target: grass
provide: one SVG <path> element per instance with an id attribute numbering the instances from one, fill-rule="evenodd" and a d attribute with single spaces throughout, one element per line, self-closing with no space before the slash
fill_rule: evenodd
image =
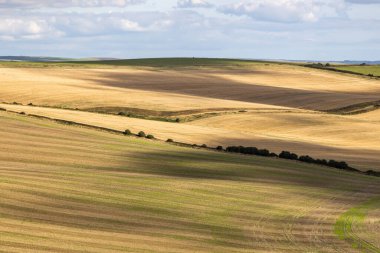
<path id="1" fill-rule="evenodd" d="M 371 74 L 375 76 L 380 76 L 380 65 L 368 65 L 366 66 L 333 66 L 334 69 L 342 70 L 360 74 L 364 75 L 368 75 Z"/>
<path id="2" fill-rule="evenodd" d="M 351 245 L 343 243 L 334 235 L 334 224 L 341 213 L 367 199 L 380 194 L 379 179 L 296 162 L 228 154 L 178 147 L 166 144 L 116 135 L 84 128 L 60 125 L 51 122 L 0 111 L 0 190 L 2 194 L 0 201 L 0 247 L 5 252 L 250 252 L 351 252 Z"/>
<path id="3" fill-rule="evenodd" d="M 380 248 L 370 242 L 365 239 L 367 238 L 362 238 L 355 233 L 357 228 L 363 225 L 365 221 L 370 210 L 376 210 L 380 209 L 380 198 L 374 198 L 360 205 L 350 209 L 350 210 L 340 216 L 335 225 L 335 232 L 339 237 L 340 239 L 345 240 L 351 244 L 355 248 L 363 252 L 367 252 L 376 253 L 380 252 Z"/>
<path id="4" fill-rule="evenodd" d="M 128 67 L 142 67 L 165 68 L 192 67 L 211 67 L 224 68 L 245 67 L 257 64 L 293 64 L 291 63 L 287 63 L 264 61 L 250 60 L 234 59 L 212 58 L 147 58 L 145 59 L 110 60 L 92 61 L 74 61 L 48 62 L 14 61 L 0 61 L 0 67 L 9 67 L 42 68 L 58 68 L 63 67 L 67 68 L 84 67 L 105 67 L 110 66 L 115 67 L 119 66 Z"/>

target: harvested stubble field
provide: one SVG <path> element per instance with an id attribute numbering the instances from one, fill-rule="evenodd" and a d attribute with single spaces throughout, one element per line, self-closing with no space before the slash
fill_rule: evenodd
<path id="1" fill-rule="evenodd" d="M 377 111 L 369 112 L 364 114 L 343 116 L 320 113 L 319 110 L 331 110 L 378 101 L 380 94 L 380 81 L 353 75 L 308 68 L 292 64 L 214 59 L 147 59 L 122 61 L 65 63 L 0 63 L 0 101 L 10 103 L 15 102 L 25 104 L 33 103 L 34 107 L 19 108 L 11 105 L 0 105 L 14 110 L 122 130 L 145 131 L 163 139 L 171 138 L 181 142 L 212 145 L 244 145 L 270 149 L 276 152 L 287 150 L 320 158 L 344 160 L 361 169 L 379 170 L 380 166 L 379 138 L 380 134 Z M 174 121 L 178 119 L 185 123 L 175 124 L 99 114 L 90 114 L 86 112 L 63 111 L 59 108 L 78 109 L 84 111 L 108 113 L 114 114 L 121 113 L 135 117 Z M 37 107 L 39 106 L 54 107 L 58 110 Z"/>
<path id="2" fill-rule="evenodd" d="M 121 107 L 168 111 L 200 109 L 198 110 L 212 110 L 218 108 L 281 108 L 285 107 L 324 110 L 332 109 L 360 103 L 378 100 L 380 93 L 380 81 L 355 76 L 301 67 L 296 65 L 253 62 L 244 62 L 236 66 L 233 61 L 221 66 L 216 59 L 215 65 L 197 66 L 165 66 L 161 67 L 137 66 L 119 66 L 116 61 L 116 66 L 108 65 L 63 65 L 55 64 L 42 67 L 35 66 L 27 68 L 23 65 L 9 65 L 2 63 L 0 70 L 1 86 L 0 101 L 10 102 L 31 103 L 42 105 L 71 108 L 89 109 L 99 107 Z"/>
<path id="3" fill-rule="evenodd" d="M 225 146 L 234 145 L 256 146 L 260 148 L 267 148 L 278 153 L 285 149 L 295 152 L 301 155 L 311 155 L 316 158 L 335 159 L 346 161 L 353 166 L 363 170 L 378 170 L 380 166 L 380 123 L 362 115 L 348 116 L 334 115 L 303 110 L 254 110 L 239 114 L 229 114 L 212 117 L 182 124 L 155 121 L 88 112 L 31 106 L 11 105 L 2 104 L 0 106 L 11 111 L 43 116 L 55 119 L 60 119 L 122 131 L 128 129 L 135 133 L 142 131 L 153 135 L 157 138 L 163 140 L 171 139 L 190 144 L 204 144 L 215 147 L 219 145 Z M 376 114 L 376 111 L 369 114 Z"/>
<path id="4" fill-rule="evenodd" d="M 334 169 L 283 160 L 229 154 L 179 147 L 159 142 L 127 137 L 79 127 L 60 125 L 50 121 L 0 111 L 0 218 L 0 252 L 203 252 L 361 252 L 379 252 L 378 243 L 379 227 L 377 218 L 380 189 L 379 178 L 338 171 Z"/>

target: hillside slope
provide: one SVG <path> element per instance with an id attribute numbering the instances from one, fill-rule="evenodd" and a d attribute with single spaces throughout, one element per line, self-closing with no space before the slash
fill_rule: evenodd
<path id="1" fill-rule="evenodd" d="M 339 237 L 334 228 L 339 217 L 349 209 L 380 195 L 379 178 L 343 172 L 327 168 L 294 162 L 205 151 L 177 147 L 162 143 L 126 137 L 83 128 L 58 125 L 47 120 L 41 120 L 4 112 L 0 112 L 0 204 L 0 247 L 3 252 L 250 252 L 359 252 L 351 246 L 351 238 Z M 371 233 L 379 234 L 378 227 L 371 226 Z M 366 235 L 360 230 L 360 240 L 366 240 Z"/>
<path id="2" fill-rule="evenodd" d="M 239 114 L 231 114 L 216 116 L 185 123 L 172 123 L 132 118 L 123 116 L 93 113 L 74 110 L 68 110 L 30 106 L 0 104 L 0 106 L 12 111 L 43 116 L 123 131 L 129 129 L 135 133 L 144 131 L 162 140 L 172 139 L 189 144 L 206 144 L 214 147 L 221 145 L 225 147 L 229 145 L 236 145 L 255 146 L 259 148 L 266 148 L 278 153 L 285 149 L 300 155 L 310 155 L 316 158 L 344 160 L 348 162 L 353 166 L 363 170 L 380 170 L 380 148 L 379 144 L 380 126 L 376 121 L 348 116 L 342 116 L 298 110 L 285 111 L 271 110 L 255 110 Z"/>

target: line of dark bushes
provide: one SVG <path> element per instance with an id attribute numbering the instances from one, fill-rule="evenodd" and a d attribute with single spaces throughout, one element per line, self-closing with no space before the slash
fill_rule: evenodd
<path id="1" fill-rule="evenodd" d="M 254 155 L 268 157 L 277 157 L 281 159 L 293 160 L 307 163 L 320 165 L 334 168 L 347 171 L 354 172 L 363 173 L 363 172 L 348 165 L 348 163 L 344 161 L 340 161 L 321 159 L 315 159 L 310 156 L 306 155 L 300 156 L 294 153 L 287 151 L 283 151 L 278 155 L 266 149 L 259 149 L 255 147 L 234 146 L 230 146 L 225 149 L 226 152 L 246 154 L 249 155 Z M 367 171 L 363 174 L 380 177 L 380 173 L 372 170 Z M 222 150 L 219 146 L 218 150 Z"/>

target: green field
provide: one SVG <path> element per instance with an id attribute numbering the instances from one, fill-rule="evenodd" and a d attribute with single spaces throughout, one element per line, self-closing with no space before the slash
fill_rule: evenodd
<path id="1" fill-rule="evenodd" d="M 52 122 L 4 112 L 0 112 L 0 245 L 0 252 L 217 252 L 358 252 L 345 237 L 339 238 L 334 228 L 339 217 L 348 210 L 380 195 L 380 179 L 297 162 L 222 153 L 179 147 L 160 142 L 145 140 L 83 128 L 61 125 Z M 380 250 L 373 245 L 375 252 Z"/>
<path id="2" fill-rule="evenodd" d="M 369 65 L 365 66 L 333 66 L 334 69 L 342 70 L 360 74 L 367 75 L 371 74 L 375 76 L 380 76 L 380 65 Z"/>
<path id="3" fill-rule="evenodd" d="M 279 64 L 277 65 L 286 64 L 293 65 L 293 63 L 272 62 L 268 61 L 247 60 L 215 58 L 148 58 L 144 59 L 111 60 L 91 61 L 74 61 L 52 62 L 38 62 L 16 61 L 0 61 L 0 67 L 24 67 L 28 68 L 53 67 L 61 68 L 66 67 L 105 67 L 110 66 L 114 67 L 116 66 L 139 67 L 171 68 L 180 67 L 208 67 L 229 68 L 249 66 L 253 64 Z"/>

